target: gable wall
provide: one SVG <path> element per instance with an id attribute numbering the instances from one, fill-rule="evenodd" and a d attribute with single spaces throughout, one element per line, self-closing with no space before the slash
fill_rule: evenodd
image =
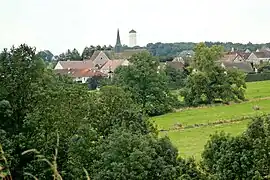
<path id="1" fill-rule="evenodd" d="M 63 69 L 62 64 L 61 66 L 60 62 L 57 62 L 57 63 L 54 69 Z"/>
<path id="2" fill-rule="evenodd" d="M 98 64 L 100 66 L 104 65 L 109 59 L 105 53 L 104 52 L 100 52 L 98 56 L 97 56 L 93 62 L 95 63 L 93 64 Z"/>

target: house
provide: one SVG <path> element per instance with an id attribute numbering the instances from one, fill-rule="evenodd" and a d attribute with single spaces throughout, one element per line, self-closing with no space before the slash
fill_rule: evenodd
<path id="1" fill-rule="evenodd" d="M 108 74 L 114 72 L 116 68 L 118 68 L 120 66 L 127 66 L 129 65 L 129 61 L 124 59 L 120 59 L 122 60 L 108 60 L 100 69 L 101 72 L 105 74 Z"/>
<path id="2" fill-rule="evenodd" d="M 237 62 L 223 61 L 225 62 L 221 62 L 221 66 L 227 69 L 231 69 L 234 68 L 246 73 L 250 73 L 255 71 L 254 70 L 252 66 L 249 62 Z"/>
<path id="3" fill-rule="evenodd" d="M 91 57 L 90 60 L 91 61 L 94 63 L 95 67 L 99 68 L 103 66 L 106 62 L 110 60 L 106 53 L 102 51 L 95 51 Z"/>
<path id="4" fill-rule="evenodd" d="M 220 61 L 232 61 L 230 62 L 236 61 L 234 62 L 246 61 L 251 53 L 246 52 L 242 52 L 238 51 L 239 52 L 229 52 L 225 54 L 221 57 Z"/>
<path id="5" fill-rule="evenodd" d="M 182 57 L 178 56 L 176 57 L 171 61 L 174 62 L 184 62 L 184 59 Z"/>
<path id="6" fill-rule="evenodd" d="M 99 50 L 95 51 L 94 52 L 90 59 L 86 59 L 82 61 L 59 61 L 56 65 L 54 69 L 56 73 L 65 74 L 72 76 L 76 80 L 74 81 L 79 81 L 84 83 L 88 78 L 92 76 L 94 71 L 102 73 L 108 76 L 118 67 L 123 65 L 124 66 L 129 65 L 129 63 L 128 59 L 134 54 L 142 52 L 148 50 L 144 49 L 135 48 L 129 49 L 124 49 L 121 44 L 119 30 L 117 32 L 117 39 L 116 44 L 114 50 L 109 50 L 103 51 Z"/>
<path id="7" fill-rule="evenodd" d="M 248 62 L 256 64 L 259 64 L 263 62 L 270 62 L 270 52 L 268 53 L 269 52 L 264 52 L 258 51 L 260 52 L 252 52 L 247 59 Z"/>
<path id="8" fill-rule="evenodd" d="M 103 72 L 85 68 L 87 69 L 57 69 L 55 70 L 56 74 L 66 75 L 72 78 L 74 81 L 82 83 L 86 83 L 88 79 L 94 76 L 101 76 L 106 77 L 106 74 L 102 73 Z"/>
<path id="9" fill-rule="evenodd" d="M 77 61 L 71 61 L 67 60 L 69 61 L 58 61 L 54 69 L 56 70 L 61 69 L 70 69 L 68 68 L 73 69 L 94 69 L 95 67 L 94 63 L 92 63 L 94 62 L 89 60 Z"/>

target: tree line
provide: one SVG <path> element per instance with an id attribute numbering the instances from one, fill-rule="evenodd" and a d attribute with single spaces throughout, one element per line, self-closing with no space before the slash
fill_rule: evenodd
<path id="1" fill-rule="evenodd" d="M 154 56 L 159 57 L 160 61 L 164 61 L 171 60 L 175 57 L 180 55 L 181 57 L 185 51 L 189 51 L 194 49 L 197 43 L 190 42 L 168 43 L 164 43 L 158 42 L 156 43 L 149 43 L 145 46 L 141 47 L 138 46 L 133 48 L 142 48 L 146 49 Z M 65 52 L 61 53 L 58 55 L 54 55 L 48 50 L 40 51 L 39 54 L 41 58 L 45 61 L 59 60 L 63 61 L 68 60 L 76 60 L 89 59 L 92 55 L 95 50 L 106 50 L 110 51 L 114 49 L 114 47 L 110 45 L 106 46 L 107 45 L 101 46 L 99 45 L 95 46 L 91 45 L 85 47 L 81 53 L 75 48 L 69 49 Z M 254 44 L 250 42 L 246 44 L 239 43 L 225 42 L 203 42 L 206 46 L 210 47 L 214 45 L 223 46 L 225 51 L 231 51 L 232 48 L 237 51 L 244 51 L 248 49 L 251 51 L 255 51 L 263 47 L 263 46 L 270 47 L 270 43 Z M 131 48 L 123 44 L 123 49 L 129 49 Z"/>
<path id="2" fill-rule="evenodd" d="M 130 60 L 132 65 L 118 68 L 111 79 L 107 79 L 99 91 L 89 91 L 88 87 L 75 83 L 67 77 L 54 74 L 51 70 L 47 69 L 43 61 L 33 48 L 26 45 L 22 45 L 16 48 L 5 49 L 0 55 L 0 176 L 10 175 L 15 179 L 109 179 L 259 179 L 268 178 L 269 170 L 269 116 L 257 117 L 249 126 L 246 132 L 239 136 L 233 137 L 223 133 L 213 135 L 206 145 L 200 163 L 196 162 L 193 158 L 183 159 L 167 137 L 159 138 L 156 126 L 149 120 L 149 116 L 161 114 L 171 111 L 178 106 L 177 96 L 172 95 L 168 85 L 168 76 L 165 70 L 160 68 L 158 59 L 150 54 L 145 52 L 134 55 Z M 203 42 L 195 47 L 195 57 L 187 71 L 184 94 L 185 101 L 192 105 L 198 102 L 213 103 L 215 98 L 221 98 L 225 101 L 242 99 L 244 85 L 241 72 L 229 71 L 217 67 L 214 60 L 223 52 L 220 46 L 207 47 Z M 211 93 L 207 86 L 214 90 Z"/>

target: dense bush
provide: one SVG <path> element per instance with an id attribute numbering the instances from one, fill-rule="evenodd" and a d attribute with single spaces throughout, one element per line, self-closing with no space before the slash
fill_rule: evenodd
<path id="1" fill-rule="evenodd" d="M 270 73 L 264 72 L 265 73 L 261 73 L 253 74 L 254 73 L 247 74 L 245 81 L 248 82 L 261 81 L 270 80 Z"/>
<path id="2" fill-rule="evenodd" d="M 246 131 L 246 132 L 239 136 L 235 137 L 230 136 L 223 133 L 213 135 L 205 146 L 205 150 L 202 154 L 202 161 L 201 165 L 205 172 L 214 179 L 254 179 L 268 179 L 270 170 L 270 135 L 269 137 L 270 129 L 270 116 L 266 116 L 262 117 L 255 118 Z"/>

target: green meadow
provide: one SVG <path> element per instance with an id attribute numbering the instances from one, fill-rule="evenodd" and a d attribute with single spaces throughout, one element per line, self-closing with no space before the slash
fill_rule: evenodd
<path id="1" fill-rule="evenodd" d="M 157 125 L 159 130 L 163 130 L 160 134 L 160 136 L 168 135 L 172 142 L 179 150 L 180 156 L 187 157 L 193 156 L 197 159 L 199 159 L 205 145 L 212 133 L 223 131 L 235 135 L 241 134 L 246 128 L 252 117 L 263 114 L 270 113 L 270 81 L 262 81 L 260 82 L 255 82 L 247 83 L 246 97 L 248 101 L 237 104 L 226 105 L 208 106 L 197 108 L 193 108 L 183 109 L 176 112 L 170 113 L 160 116 L 153 117 L 152 119 Z M 211 123 L 225 120 L 230 121 L 238 120 L 237 122 L 225 123 L 217 125 L 207 125 Z M 181 125 L 182 129 L 175 129 L 174 127 Z M 255 110 L 253 106 L 258 106 L 260 110 Z M 195 127 L 199 124 L 206 126 Z M 194 127 L 192 128 L 185 129 L 185 127 Z"/>

